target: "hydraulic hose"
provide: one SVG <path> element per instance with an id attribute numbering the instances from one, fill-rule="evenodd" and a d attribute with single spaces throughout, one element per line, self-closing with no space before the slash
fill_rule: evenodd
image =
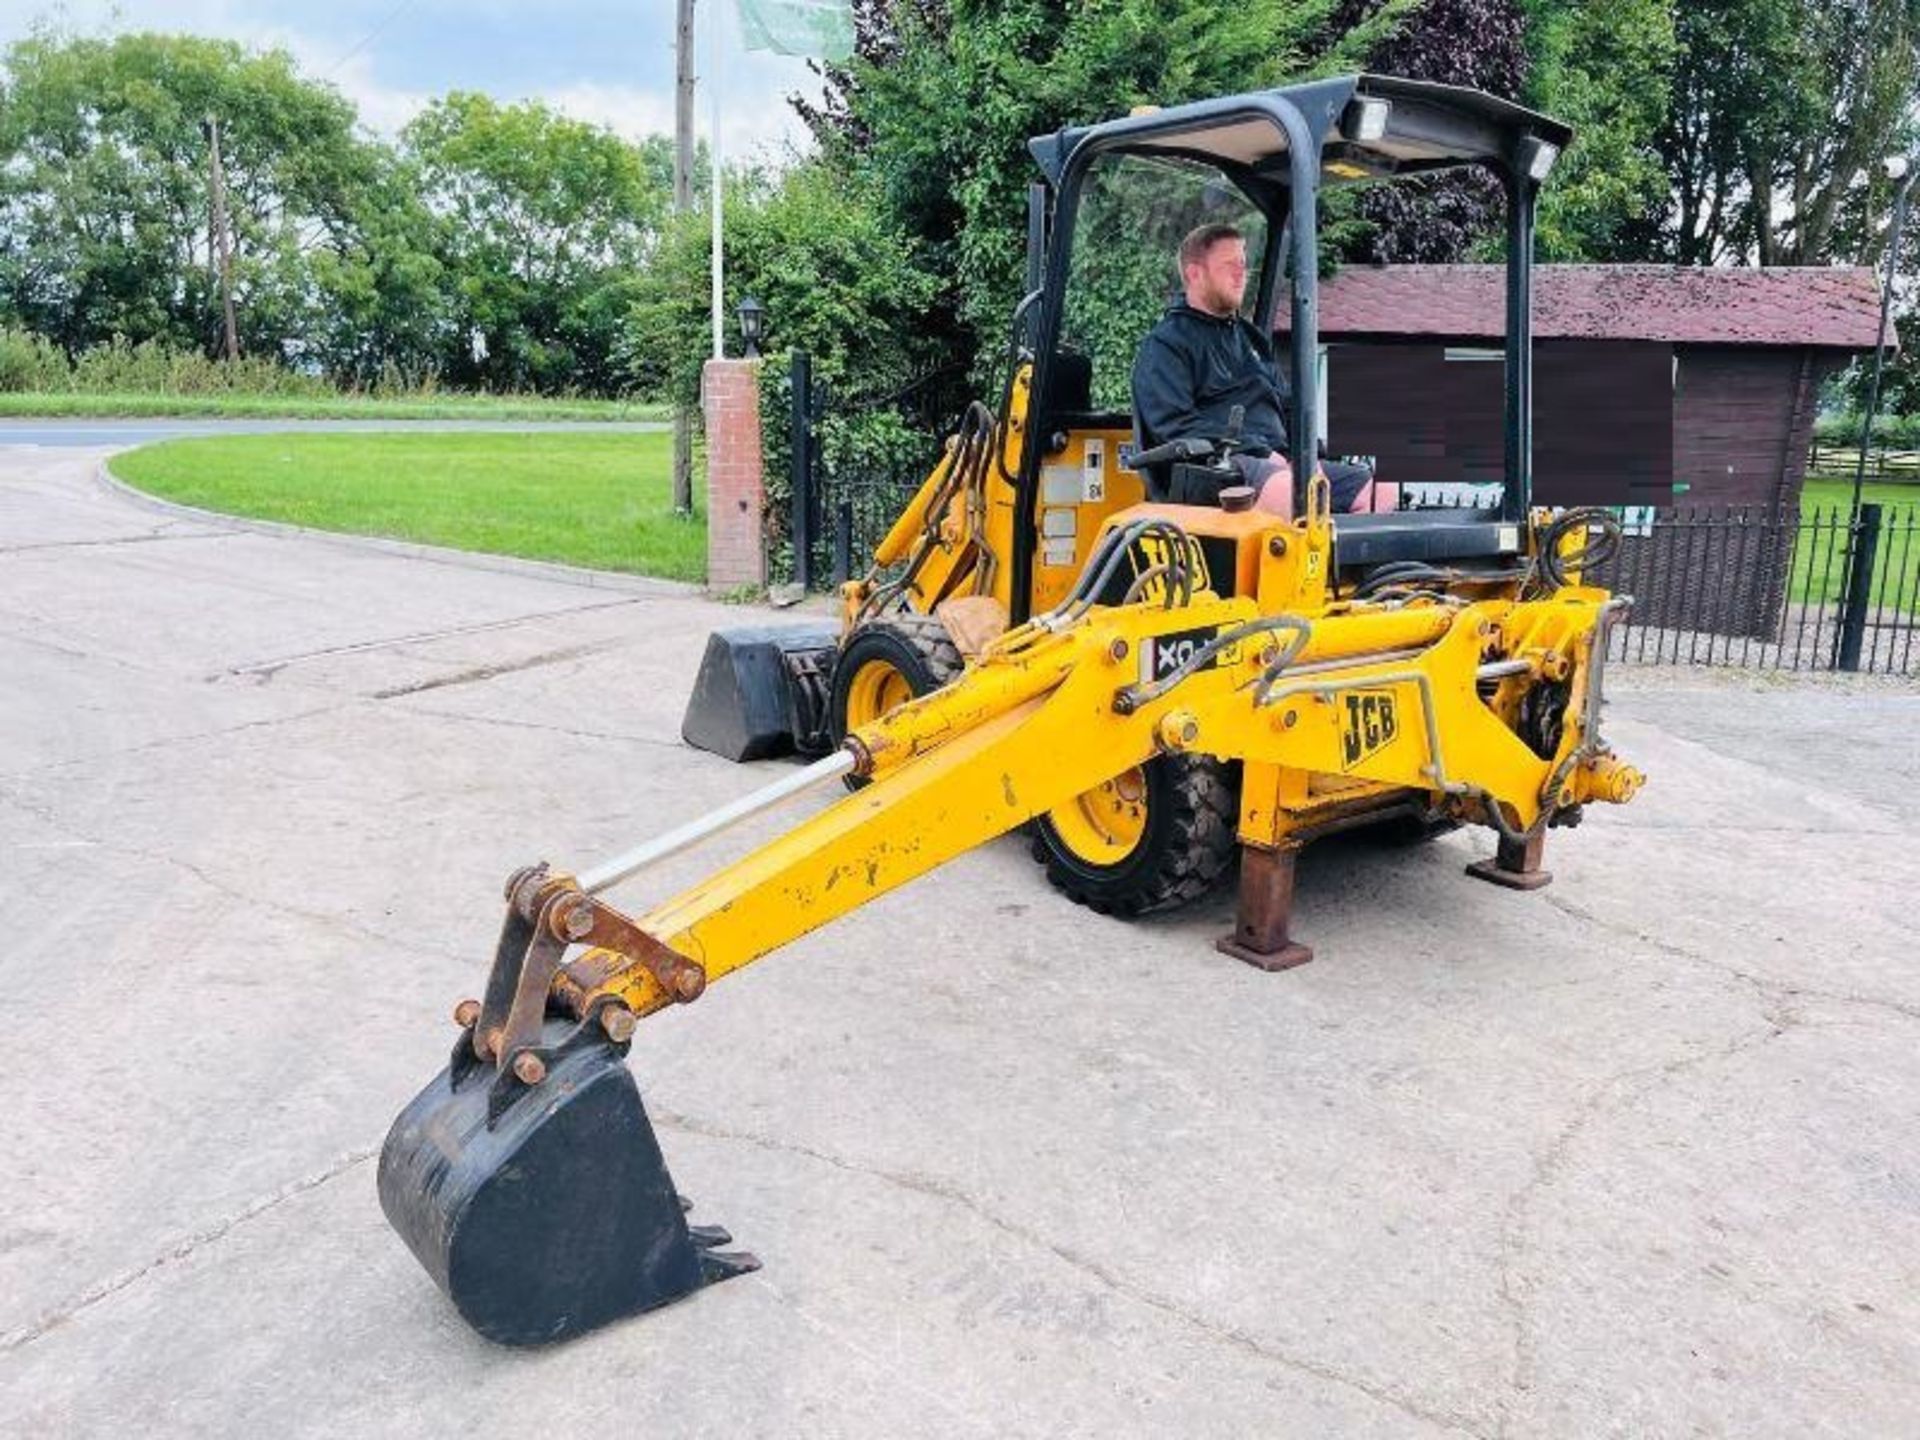
<path id="1" fill-rule="evenodd" d="M 1566 574 L 1569 569 L 1586 572 L 1603 564 L 1618 552 L 1624 533 L 1620 521 L 1609 511 L 1600 507 L 1578 507 L 1559 514 L 1539 535 L 1537 556 L 1539 569 L 1550 591 L 1564 588 L 1571 583 Z M 1577 529 L 1586 532 L 1586 542 L 1571 555 L 1561 555 L 1560 543 Z"/>

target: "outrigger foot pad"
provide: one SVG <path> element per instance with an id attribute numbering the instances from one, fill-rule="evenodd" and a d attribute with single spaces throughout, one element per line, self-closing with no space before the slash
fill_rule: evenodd
<path id="1" fill-rule="evenodd" d="M 1499 839 L 1495 857 L 1472 862 L 1465 867 L 1467 875 L 1513 890 L 1532 891 L 1550 884 L 1553 878 L 1551 872 L 1541 868 L 1544 834 L 1537 829 L 1522 840 Z"/>
<path id="2" fill-rule="evenodd" d="M 476 1060 L 457 1058 L 402 1111 L 386 1139 L 379 1161 L 378 1188 L 385 1216 L 467 1322 L 489 1340 L 517 1346 L 549 1344 L 671 1302 L 707 1284 L 760 1268 L 753 1255 L 720 1251 L 732 1238 L 720 1227 L 689 1227 L 621 1046 L 597 1041 L 558 1050 L 543 1081 L 528 1087 Z M 495 1091 L 504 1086 L 518 1089 L 503 1106 Z"/>

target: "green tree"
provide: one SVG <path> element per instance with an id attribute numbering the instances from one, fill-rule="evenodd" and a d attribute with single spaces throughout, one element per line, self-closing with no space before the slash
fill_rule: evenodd
<path id="1" fill-rule="evenodd" d="M 314 281 L 312 259 L 327 252 L 344 261 L 355 253 L 369 203 L 392 203 L 392 186 L 382 186 L 380 151 L 354 134 L 353 108 L 331 88 L 301 79 L 284 51 L 249 52 L 234 43 L 197 37 L 136 34 L 102 40 L 42 30 L 6 51 L 0 119 L 0 301 L 13 318 L 75 352 L 117 336 L 213 349 L 219 332 L 218 290 L 212 255 L 205 117 L 219 120 L 233 240 L 235 288 L 243 350 L 279 358 L 290 343 L 300 344 L 328 310 L 331 296 Z M 369 282 L 388 313 L 417 299 L 416 275 L 390 293 L 398 267 Z"/>
<path id="2" fill-rule="evenodd" d="M 1672 0 L 1526 0 L 1527 44 L 1532 66 L 1523 97 L 1529 104 L 1575 126 L 1576 141 L 1542 192 L 1537 249 L 1542 260 L 1634 261 L 1656 258 L 1659 231 L 1665 222 L 1671 189 L 1659 141 L 1671 109 L 1677 49 Z"/>
<path id="3" fill-rule="evenodd" d="M 326 240 L 308 251 L 314 295 L 313 314 L 304 333 L 304 351 L 338 379 L 366 385 L 391 379 L 412 383 L 438 376 L 453 341 L 455 317 L 445 268 L 435 253 L 436 233 L 410 164 L 380 147 L 353 176 L 333 219 L 320 221 Z"/>
<path id="4" fill-rule="evenodd" d="M 726 200 L 724 250 L 728 296 L 734 301 L 750 293 L 763 303 L 768 317 L 764 351 L 776 355 L 798 347 L 814 356 L 818 373 L 854 390 L 897 387 L 913 374 L 943 360 L 927 319 L 940 284 L 913 239 L 888 219 L 869 193 L 818 162 L 800 165 L 777 179 L 747 172 L 732 177 Z M 689 404 L 698 397 L 701 366 L 711 352 L 709 302 L 710 216 L 695 212 L 673 226 L 654 261 L 637 280 L 621 353 L 627 374 L 642 394 Z M 741 354 L 736 315 L 728 306 L 728 354 Z"/>
<path id="5" fill-rule="evenodd" d="M 1876 215 L 1884 214 L 1885 186 L 1873 180 L 1880 155 L 1912 148 L 1916 133 L 1915 92 L 1920 76 L 1920 0 L 1704 0 L 1675 7 L 1676 56 L 1670 112 L 1659 143 L 1673 193 L 1671 214 L 1662 228 L 1665 252 L 1681 263 L 1823 264 L 1838 259 L 1870 259 Z"/>
<path id="6" fill-rule="evenodd" d="M 877 2 L 859 6 L 856 57 L 845 67 L 829 67 L 827 99 L 819 108 L 802 107 L 832 168 L 868 184 L 882 213 L 917 245 L 946 283 L 929 319 L 958 358 L 969 361 L 1002 338 L 1019 282 L 1024 244 L 1024 195 L 1036 175 L 1025 145 L 1032 135 L 1112 117 L 1139 103 L 1170 104 L 1353 69 L 1411 8 L 1409 0 L 1386 5 L 1353 28 L 1330 35 L 1328 0 L 1251 0 L 1229 8 L 1206 0 L 1103 0 L 1085 5 L 1046 0 L 920 0 L 894 5 Z"/>
<path id="7" fill-rule="evenodd" d="M 670 144 L 660 137 L 633 146 L 606 129 L 562 117 L 537 101 L 504 106 L 482 95 L 456 92 L 436 101 L 406 127 L 402 139 L 435 224 L 435 252 L 448 278 L 453 310 L 453 340 L 442 360 L 450 377 L 492 388 L 610 390 L 621 382 L 615 354 L 639 277 L 654 257 L 670 204 Z"/>

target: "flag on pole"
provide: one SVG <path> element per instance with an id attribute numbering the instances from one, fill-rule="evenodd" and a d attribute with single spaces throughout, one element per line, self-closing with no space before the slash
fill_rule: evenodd
<path id="1" fill-rule="evenodd" d="M 854 50 L 854 31 L 850 0 L 737 0 L 745 49 L 811 57 L 837 62 L 848 60 Z"/>

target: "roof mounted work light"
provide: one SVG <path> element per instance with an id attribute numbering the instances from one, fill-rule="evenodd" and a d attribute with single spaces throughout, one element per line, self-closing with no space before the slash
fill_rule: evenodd
<path id="1" fill-rule="evenodd" d="M 1518 147 L 1517 162 L 1521 171 L 1537 184 L 1545 181 L 1559 158 L 1560 150 L 1558 146 L 1530 134 L 1521 140 Z"/>
<path id="2" fill-rule="evenodd" d="M 1357 98 L 1347 106 L 1341 121 L 1341 132 L 1348 139 L 1357 143 L 1376 142 L 1385 136 L 1392 108 L 1391 101 L 1379 98 Z"/>

